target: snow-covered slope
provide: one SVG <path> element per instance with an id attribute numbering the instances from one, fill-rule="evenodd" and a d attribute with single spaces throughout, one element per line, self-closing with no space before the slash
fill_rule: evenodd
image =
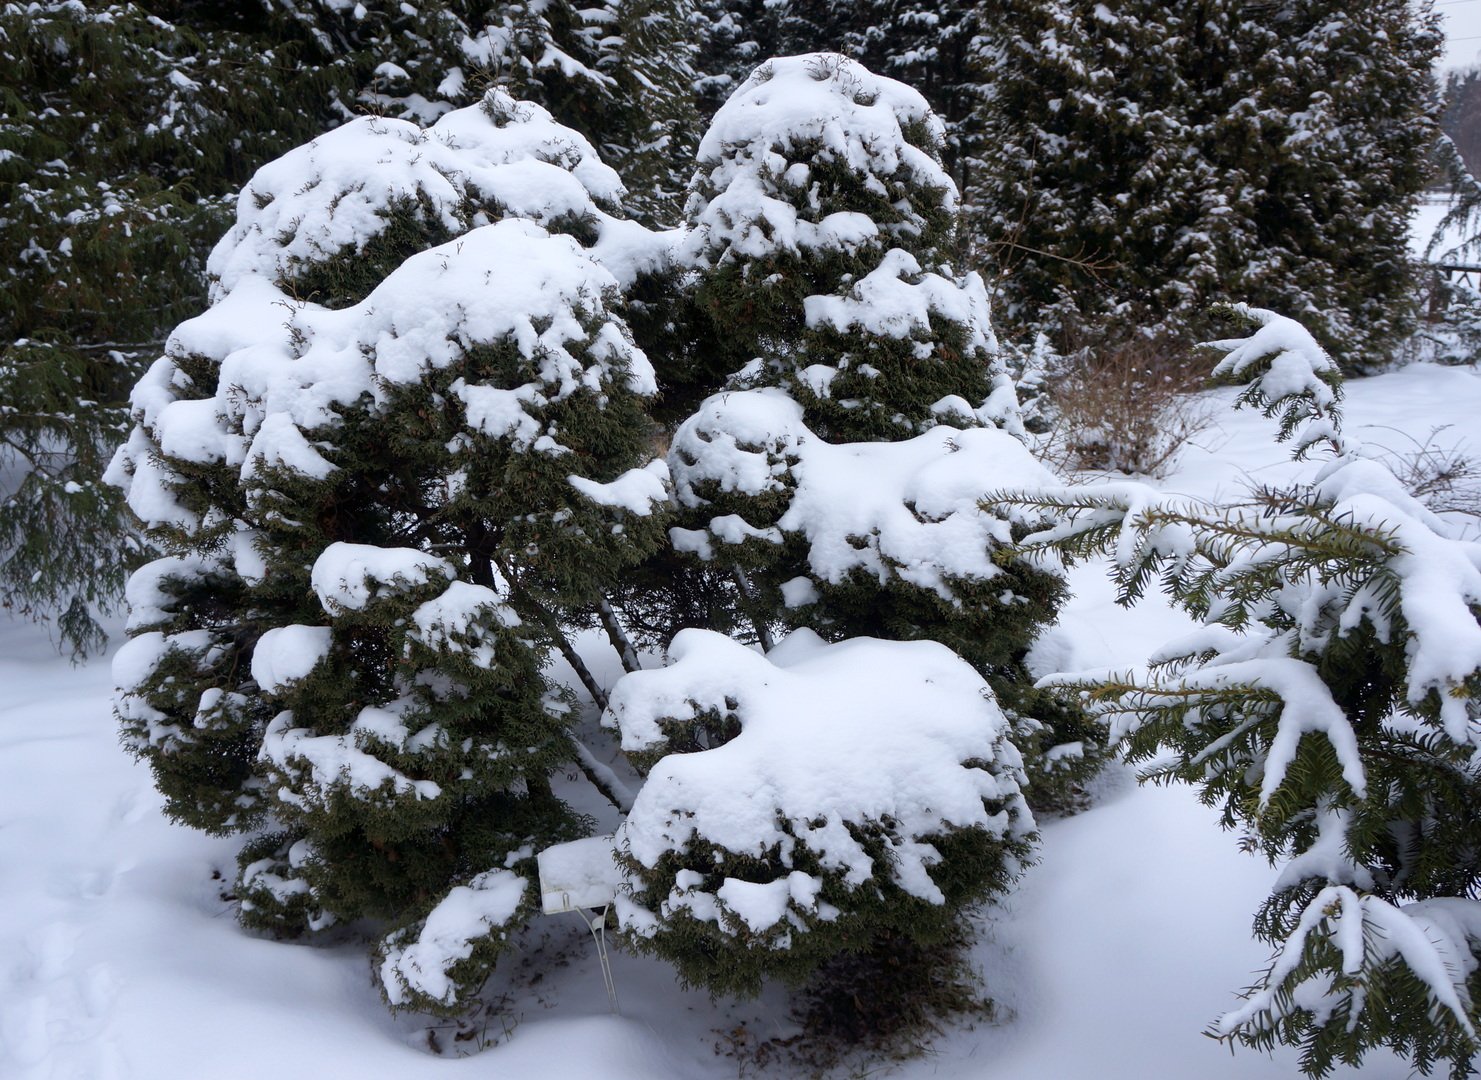
<path id="1" fill-rule="evenodd" d="M 675 986 L 667 968 L 622 954 L 612 962 L 624 1015 L 610 1016 L 595 956 L 580 924 L 566 915 L 547 920 L 503 977 L 504 1007 L 475 1038 L 455 1043 L 446 1029 L 431 1036 L 454 1054 L 488 1048 L 464 1060 L 429 1055 L 427 1023 L 386 1013 L 360 946 L 309 948 L 255 938 L 238 929 L 214 873 L 233 864 L 234 844 L 201 836 L 163 821 L 149 776 L 117 747 L 106 659 L 76 669 L 53 653 L 42 629 L 0 621 L 0 1076 L 7 1080 L 355 1077 L 539 1076 L 548 1080 L 736 1076 L 738 1065 L 714 1048 L 789 1033 L 779 994 L 743 1006 L 719 1008 Z M 1121 774 L 1091 811 L 1044 828 L 1041 860 L 1006 906 L 985 916 L 978 955 L 1000 1021 L 941 1035 L 926 1057 L 898 1066 L 898 1076 L 987 1080 L 1295 1077 L 1295 1054 L 1231 1054 L 1200 1034 L 1267 958 L 1247 927 L 1274 874 L 1259 858 L 1243 855 L 1186 788 L 1137 789 Z M 1367 443 L 1402 451 L 1443 425 L 1439 445 L 1462 443 L 1481 411 L 1481 377 L 1474 370 L 1418 366 L 1348 385 L 1348 429 Z M 1182 618 L 1153 603 L 1122 613 L 1096 567 L 1075 571 L 1076 597 L 1046 653 L 1053 666 L 1132 664 L 1183 628 Z M 1233 493 L 1246 477 L 1279 482 L 1289 470 L 1266 419 L 1226 412 L 1232 391 L 1209 394 L 1220 424 L 1185 453 L 1167 488 L 1197 494 Z M 1407 1065 L 1375 1054 L 1360 1075 L 1385 1078 L 1408 1076 Z"/>

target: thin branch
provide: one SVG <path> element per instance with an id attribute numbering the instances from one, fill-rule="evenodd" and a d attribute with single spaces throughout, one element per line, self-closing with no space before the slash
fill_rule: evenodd
<path id="1" fill-rule="evenodd" d="M 747 601 L 748 615 L 763 651 L 770 652 L 775 645 L 769 629 L 762 618 L 755 612 L 753 591 L 742 567 L 738 564 L 732 564 L 731 574 L 743 598 Z"/>
<path id="2" fill-rule="evenodd" d="M 599 760 L 580 739 L 573 738 L 572 743 L 577 753 L 577 763 L 586 777 L 608 801 L 624 814 L 630 813 L 635 798 L 634 794 L 609 766 Z"/>
<path id="3" fill-rule="evenodd" d="M 636 651 L 607 599 L 603 597 L 598 601 L 597 614 L 611 643 L 620 656 L 624 670 L 629 673 L 641 670 L 641 665 Z"/>

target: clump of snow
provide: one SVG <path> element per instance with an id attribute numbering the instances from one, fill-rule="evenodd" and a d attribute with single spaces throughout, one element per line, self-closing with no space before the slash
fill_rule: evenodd
<path id="1" fill-rule="evenodd" d="M 670 475 L 666 463 L 660 458 L 643 467 L 629 470 L 613 481 L 601 483 L 574 474 L 568 477 L 569 483 L 584 496 L 599 505 L 618 508 L 638 516 L 647 516 L 670 501 L 669 486 Z"/>
<path id="2" fill-rule="evenodd" d="M 929 333 L 933 315 L 970 327 L 969 348 L 995 354 L 999 348 L 992 332 L 987 291 L 979 274 L 968 275 L 964 285 L 935 273 L 923 273 L 918 261 L 906 251 L 896 248 L 887 252 L 877 268 L 854 283 L 845 296 L 815 295 L 804 300 L 805 319 L 809 328 L 827 327 L 844 334 L 858 329 L 872 335 L 902 338 Z"/>
<path id="3" fill-rule="evenodd" d="M 219 388 L 206 409 L 187 399 L 161 404 L 158 386 L 179 370 L 168 356 L 157 363 L 134 396 L 135 415 L 143 427 L 118 451 L 110 476 L 126 488 L 129 505 L 146 524 L 197 523 L 173 495 L 171 466 L 154 451 L 148 432 L 193 462 L 241 464 L 245 486 L 263 463 L 322 479 L 333 468 L 302 432 L 338 423 L 335 408 L 367 398 L 382 400 L 392 385 L 415 383 L 430 369 L 449 366 L 474 345 L 511 341 L 536 367 L 538 378 L 513 389 L 456 381 L 471 431 L 551 454 L 562 453 L 558 434 L 537 419 L 543 407 L 580 390 L 599 390 L 607 379 L 620 378 L 637 394 L 656 393 L 654 370 L 617 319 L 605 312 L 618 282 L 568 237 L 551 234 L 531 222 L 508 220 L 474 230 L 460 239 L 410 257 L 360 304 L 334 312 L 315 305 L 289 305 L 289 319 L 283 318 L 286 297 L 260 279 L 243 285 L 202 315 L 181 325 L 171 339 L 170 350 L 220 359 Z M 175 424 L 186 424 L 190 438 L 175 439 Z"/>
<path id="4" fill-rule="evenodd" d="M 412 622 L 416 629 L 412 637 L 421 644 L 437 652 L 465 654 L 479 666 L 490 667 L 494 659 L 494 645 L 484 630 L 485 626 L 512 628 L 520 625 L 520 619 L 493 589 L 463 581 L 452 581 L 441 595 L 420 605 L 412 614 Z"/>
<path id="5" fill-rule="evenodd" d="M 773 523 L 751 522 L 736 514 L 717 514 L 703 530 L 673 529 L 675 546 L 711 559 L 726 545 L 758 540 L 779 544 L 792 535 L 806 540 L 808 572 L 815 581 L 837 584 L 861 570 L 883 582 L 902 580 L 952 600 L 951 579 L 990 580 L 1003 572 L 993 559 L 994 551 L 1011 542 L 1012 514 L 992 513 L 981 506 L 982 497 L 996 486 L 1031 489 L 1055 483 L 1051 475 L 1016 438 L 995 428 L 937 428 L 902 442 L 830 444 L 815 436 L 803 422 L 801 407 L 781 390 L 763 389 L 714 395 L 675 434 L 668 459 L 678 503 L 696 509 L 731 496 L 786 495 L 786 508 Z M 800 583 L 791 586 L 789 603 L 800 602 L 806 591 Z"/>
<path id="6" fill-rule="evenodd" d="M 803 846 L 850 890 L 868 890 L 884 879 L 928 903 L 945 901 L 930 872 L 942 857 L 932 840 L 954 830 L 978 827 L 999 838 L 1026 836 L 1035 825 L 1020 792 L 1022 759 L 1007 738 L 1007 723 L 978 673 L 939 643 L 857 639 L 830 646 L 809 631 L 796 631 L 765 656 L 712 631 L 682 630 L 670 647 L 671 666 L 627 675 L 614 689 L 602 722 L 619 730 L 624 750 L 661 753 L 673 732 L 699 722 L 706 713 L 734 716 L 740 732 L 726 743 L 700 752 L 668 754 L 652 768 L 616 841 L 639 865 L 653 869 L 666 854 L 703 844 L 760 860 L 777 848 L 785 871 L 771 882 L 727 881 L 712 895 L 687 874 L 711 868 L 691 865 L 677 875 L 668 908 L 684 907 L 727 928 L 770 928 L 783 916 L 818 916 L 818 883 L 790 869 L 797 846 Z M 863 848 L 850 827 L 881 827 L 888 837 L 890 859 L 881 865 Z M 622 924 L 640 934 L 652 928 L 654 912 L 642 910 L 628 895 L 618 906 Z"/>
<path id="7" fill-rule="evenodd" d="M 450 969 L 472 955 L 477 940 L 494 936 L 502 938 L 524 903 L 528 888 L 528 880 L 513 871 L 496 868 L 481 873 L 464 885 L 454 886 L 413 931 L 402 931 L 387 940 L 379 973 L 384 993 L 392 1006 L 409 1005 L 415 997 L 446 1005 L 453 1004 L 458 989 Z"/>
<path id="8" fill-rule="evenodd" d="M 311 585 L 325 612 L 332 616 L 348 611 L 364 610 L 375 598 L 417 589 L 439 577 L 451 581 L 456 578 L 456 569 L 446 560 L 413 548 L 388 548 L 372 545 L 338 542 L 327 546 L 314 562 L 310 575 Z"/>
<path id="9" fill-rule="evenodd" d="M 133 632 L 159 624 L 169 618 L 169 609 L 173 601 L 165 585 L 173 580 L 198 578 L 208 573 L 210 568 L 207 561 L 195 556 L 169 556 L 151 561 L 130 574 L 124 591 L 129 610 L 128 629 Z"/>
<path id="10" fill-rule="evenodd" d="M 293 782 L 278 789 L 278 799 L 302 810 L 330 807 L 340 789 L 362 800 L 379 792 L 392 798 L 409 796 L 416 800 L 434 800 L 442 794 L 442 787 L 431 780 L 414 780 L 368 751 L 384 740 L 384 728 L 375 723 L 384 710 L 371 709 L 370 724 L 341 735 L 316 735 L 311 729 L 294 726 L 294 713 L 285 710 L 272 720 L 264 732 L 258 760 L 272 773 Z"/>
<path id="11" fill-rule="evenodd" d="M 167 662 L 177 662 L 199 670 L 211 667 L 223 654 L 223 646 L 209 630 L 193 630 L 172 634 L 154 631 L 138 634 L 120 647 L 112 662 L 112 674 L 116 694 L 115 709 L 124 729 L 126 743 L 136 748 L 164 746 L 190 736 L 179 724 L 169 722 L 165 714 L 148 702 L 148 691 L 158 669 Z"/>
<path id="12" fill-rule="evenodd" d="M 264 632 L 254 648 L 251 664 L 251 672 L 260 689 L 267 693 L 278 694 L 305 677 L 328 656 L 333 632 L 328 626 L 291 625 L 272 628 Z"/>
<path id="13" fill-rule="evenodd" d="M 1468 984 L 1478 967 L 1477 946 L 1481 944 L 1481 902 L 1463 898 L 1442 898 L 1401 906 L 1336 883 L 1320 890 L 1302 911 L 1296 926 L 1277 956 L 1263 987 L 1218 1021 L 1215 1029 L 1222 1034 L 1265 1025 L 1287 1010 L 1277 999 L 1295 989 L 1299 1005 L 1317 1013 L 1318 1022 L 1324 1021 L 1343 998 L 1356 998 L 1353 1023 L 1360 1023 L 1368 1001 L 1361 983 L 1355 988 L 1337 984 L 1396 961 L 1401 963 L 1423 984 L 1437 1014 L 1443 1013 L 1475 1042 L 1479 1036 L 1470 1018 L 1473 1006 Z M 1337 949 L 1337 969 L 1298 981 L 1293 978 L 1318 937 Z"/>

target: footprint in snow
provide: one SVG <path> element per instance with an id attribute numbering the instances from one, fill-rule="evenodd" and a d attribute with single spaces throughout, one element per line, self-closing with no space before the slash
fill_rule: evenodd
<path id="1" fill-rule="evenodd" d="M 17 1080 L 54 1080 L 65 1077 L 85 1077 L 89 1080 L 122 1080 L 126 1075 L 122 1057 L 105 1031 L 118 991 L 119 982 L 107 963 L 95 963 L 79 971 L 74 962 L 81 930 L 67 921 L 53 921 L 23 936 L 18 948 L 6 950 L 19 959 L 0 987 L 0 1075 Z"/>

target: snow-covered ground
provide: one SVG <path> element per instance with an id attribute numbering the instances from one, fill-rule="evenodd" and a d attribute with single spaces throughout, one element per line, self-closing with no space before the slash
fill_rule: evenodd
<path id="1" fill-rule="evenodd" d="M 389 1015 L 379 1001 L 362 946 L 303 947 L 252 937 L 237 927 L 219 875 L 230 879 L 234 846 L 167 823 L 146 772 L 117 748 L 106 659 L 75 668 L 52 651 L 43 629 L 0 620 L 0 1076 L 6 1080 L 354 1077 L 408 1079 L 461 1075 L 561 1078 L 723 1077 L 756 1073 L 721 1050 L 788 1032 L 780 995 L 723 1008 L 676 986 L 667 967 L 623 954 L 613 958 L 623 1015 L 610 1016 L 594 953 L 570 915 L 549 920 L 503 977 L 506 1005 L 475 1038 L 453 1043 L 448 1029 L 431 1036 L 465 1058 L 429 1054 L 427 1021 Z M 1044 827 L 1041 859 L 1006 905 L 984 916 L 977 958 L 999 1008 L 996 1022 L 943 1033 L 924 1057 L 899 1066 L 896 1075 L 1013 1080 L 1294 1077 L 1295 1053 L 1231 1053 L 1200 1034 L 1267 958 L 1247 927 L 1274 874 L 1259 858 L 1243 855 L 1187 788 L 1136 788 L 1124 774 L 1110 776 L 1094 809 Z M 1481 413 L 1481 376 L 1474 370 L 1420 366 L 1348 384 L 1348 431 L 1400 453 L 1438 427 L 1441 445 L 1461 444 Z M 1122 612 L 1098 567 L 1075 571 L 1076 598 L 1061 623 L 1064 641 L 1080 665 L 1133 664 L 1182 628 L 1181 617 L 1154 602 Z M 1207 395 L 1219 423 L 1184 454 L 1167 487 L 1192 494 L 1232 493 L 1249 478 L 1277 482 L 1290 473 L 1268 420 L 1226 411 L 1231 392 Z M 1410 1073 L 1404 1063 L 1375 1054 L 1360 1075 L 1399 1078 Z"/>

